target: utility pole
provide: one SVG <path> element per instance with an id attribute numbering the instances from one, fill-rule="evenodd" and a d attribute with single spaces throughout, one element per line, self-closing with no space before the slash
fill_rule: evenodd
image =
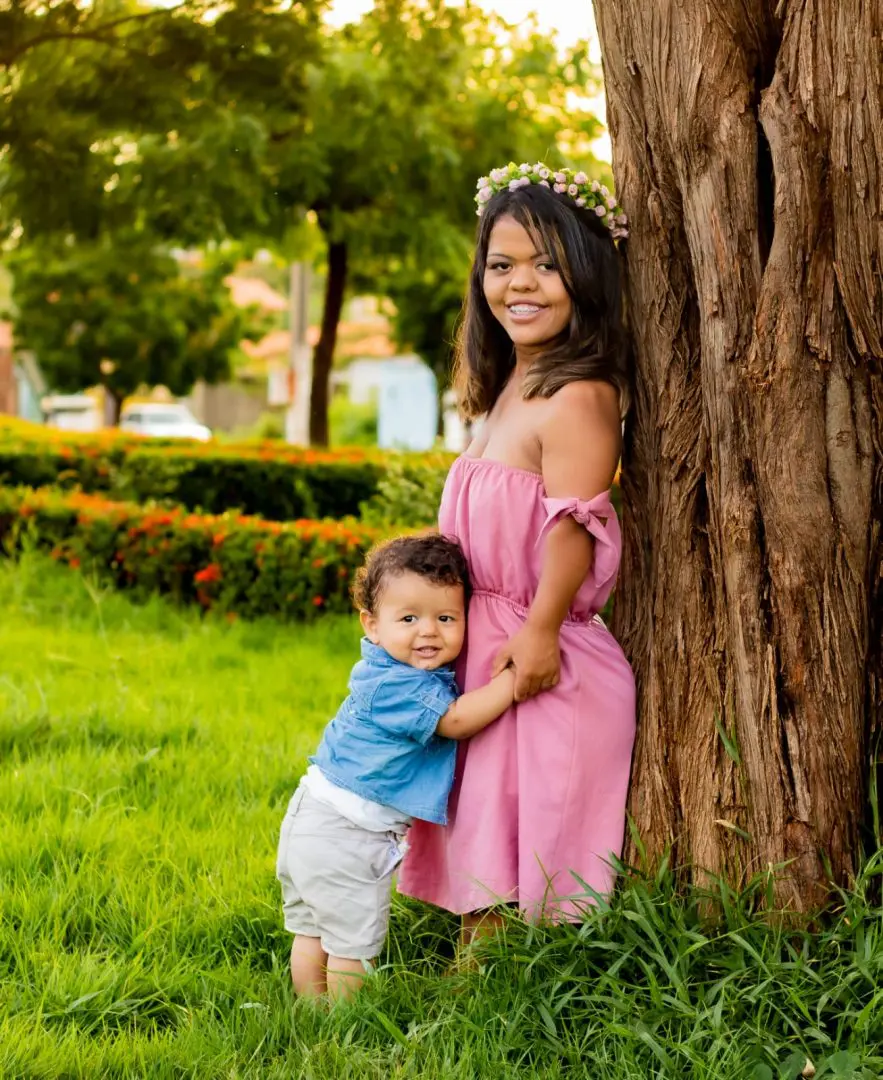
<path id="1" fill-rule="evenodd" d="M 290 339 L 289 368 L 289 401 L 285 419 L 285 439 L 289 444 L 309 445 L 309 418 L 312 371 L 312 351 L 307 340 L 309 284 L 309 265 L 305 262 L 293 262 L 290 266 L 289 295 L 289 317 Z"/>

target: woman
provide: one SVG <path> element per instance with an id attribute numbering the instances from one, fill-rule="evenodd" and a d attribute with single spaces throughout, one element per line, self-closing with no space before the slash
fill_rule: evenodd
<path id="1" fill-rule="evenodd" d="M 611 858 L 621 852 L 635 719 L 633 674 L 618 644 L 598 616 L 614 586 L 620 559 L 620 531 L 609 495 L 621 450 L 621 420 L 628 403 L 621 325 L 621 288 L 614 236 L 624 234 L 625 219 L 608 193 L 583 175 L 536 166 L 499 169 L 480 181 L 477 247 L 458 350 L 458 386 L 467 417 L 486 417 L 479 433 L 451 471 L 440 508 L 440 530 L 462 543 L 475 589 L 470 607 L 467 648 L 457 671 L 463 690 L 478 686 L 511 662 L 516 672 L 516 703 L 505 717 L 461 747 L 447 827 L 415 824 L 399 887 L 404 892 L 463 915 L 465 931 L 500 919 L 488 910 L 497 903 L 517 904 L 528 917 L 579 918 L 594 893 L 607 894 L 615 881 Z"/>

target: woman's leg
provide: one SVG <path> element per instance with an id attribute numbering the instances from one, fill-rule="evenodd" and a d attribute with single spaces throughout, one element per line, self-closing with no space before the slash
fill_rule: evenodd
<path id="1" fill-rule="evenodd" d="M 292 947 L 290 962 L 291 977 L 296 995 L 304 997 L 320 997 L 328 991 L 326 972 L 328 955 L 322 948 L 320 938 L 301 935 L 296 935 Z"/>
<path id="2" fill-rule="evenodd" d="M 504 929 L 506 920 L 501 912 L 491 909 L 486 909 L 478 911 L 466 913 L 462 916 L 461 937 L 460 941 L 461 947 L 470 945 L 493 936 Z"/>

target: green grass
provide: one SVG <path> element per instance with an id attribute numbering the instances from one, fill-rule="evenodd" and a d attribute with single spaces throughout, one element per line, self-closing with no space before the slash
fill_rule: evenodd
<path id="1" fill-rule="evenodd" d="M 751 914 L 751 895 L 727 896 L 721 925 L 702 924 L 699 895 L 679 896 L 668 878 L 629 881 L 610 910 L 575 928 L 533 931 L 514 922 L 505 940 L 489 947 L 478 973 L 445 978 L 455 923 L 418 905 L 396 902 L 389 950 L 368 989 L 354 1004 L 328 1013 L 293 1001 L 287 981 L 288 938 L 282 928 L 273 869 L 276 835 L 287 798 L 344 686 L 357 637 L 353 622 L 328 620 L 307 628 L 205 622 L 157 602 L 144 607 L 92 589 L 82 577 L 30 556 L 20 564 L 0 563 L 0 1077 L 90 1078 L 426 1078 L 430 1080 L 585 1077 L 594 1080 L 794 1078 L 810 1056 L 822 1078 L 883 1076 L 883 911 L 867 897 L 882 865 L 878 859 L 830 922 L 815 935 L 768 928 Z"/>

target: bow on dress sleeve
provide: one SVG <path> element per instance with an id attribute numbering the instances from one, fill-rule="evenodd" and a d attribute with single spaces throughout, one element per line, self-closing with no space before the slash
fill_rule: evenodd
<path id="1" fill-rule="evenodd" d="M 587 500 L 575 498 L 543 498 L 543 505 L 546 515 L 537 543 L 542 543 L 551 531 L 560 521 L 569 516 L 585 527 L 595 540 L 595 548 L 591 578 L 596 589 L 602 590 L 613 583 L 618 571 L 621 547 L 621 533 L 618 519 L 610 497 L 610 490 Z"/>

